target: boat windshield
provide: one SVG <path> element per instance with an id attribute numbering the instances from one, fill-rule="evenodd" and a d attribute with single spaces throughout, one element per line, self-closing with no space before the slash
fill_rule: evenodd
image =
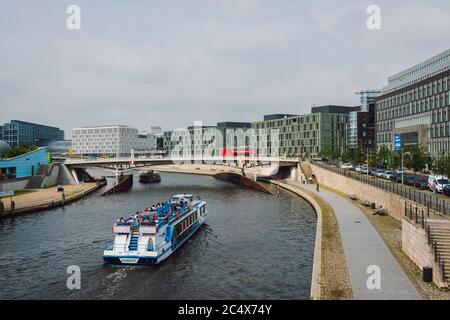
<path id="1" fill-rule="evenodd" d="M 174 200 L 183 201 L 188 201 L 192 202 L 193 200 L 193 195 L 185 194 L 178 194 L 180 195 L 175 195 L 172 197 Z"/>

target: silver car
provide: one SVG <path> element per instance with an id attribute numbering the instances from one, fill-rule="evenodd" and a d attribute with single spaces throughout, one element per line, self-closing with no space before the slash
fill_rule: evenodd
<path id="1" fill-rule="evenodd" d="M 381 176 L 381 178 L 388 180 L 390 180 L 392 176 L 395 173 L 392 171 L 386 170 Z"/>
<path id="2" fill-rule="evenodd" d="M 380 169 L 378 169 L 374 171 L 374 176 L 381 178 L 383 175 L 385 171 L 386 170 Z"/>

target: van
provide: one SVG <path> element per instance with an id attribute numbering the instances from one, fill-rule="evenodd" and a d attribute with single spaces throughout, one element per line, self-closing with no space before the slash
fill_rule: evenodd
<path id="1" fill-rule="evenodd" d="M 429 176 L 428 183 L 428 187 L 431 191 L 435 191 L 439 193 L 442 193 L 445 186 L 450 184 L 450 182 L 448 178 L 444 176 Z"/>

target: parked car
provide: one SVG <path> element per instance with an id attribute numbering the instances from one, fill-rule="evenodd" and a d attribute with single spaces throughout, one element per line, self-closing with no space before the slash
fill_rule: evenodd
<path id="1" fill-rule="evenodd" d="M 410 186 L 414 186 L 415 184 L 416 178 L 412 175 L 404 175 L 404 184 Z"/>
<path id="2" fill-rule="evenodd" d="M 383 172 L 381 176 L 381 178 L 389 180 L 391 180 L 391 178 L 394 173 L 395 172 L 387 170 Z"/>
<path id="3" fill-rule="evenodd" d="M 444 186 L 443 190 L 443 194 L 447 196 L 450 196 L 450 185 L 445 185 L 447 186 Z"/>
<path id="4" fill-rule="evenodd" d="M 346 169 L 349 170 L 353 169 L 353 165 L 350 163 L 343 163 L 341 166 L 342 169 Z"/>
<path id="5" fill-rule="evenodd" d="M 58 185 L 57 188 L 57 192 L 64 192 L 64 187 L 62 185 Z"/>
<path id="6" fill-rule="evenodd" d="M 415 181 L 415 187 L 421 190 L 425 190 L 428 189 L 428 177 L 420 176 L 422 177 L 417 177 Z"/>
<path id="7" fill-rule="evenodd" d="M 391 181 L 398 183 L 402 183 L 402 176 L 404 182 L 406 175 L 406 173 L 402 171 L 397 171 L 390 177 Z"/>
<path id="8" fill-rule="evenodd" d="M 430 190 L 434 192 L 435 191 L 439 193 L 443 193 L 443 190 L 444 186 L 449 185 L 450 183 L 449 179 L 445 177 L 441 176 L 430 176 L 428 180 L 428 186 Z"/>
<path id="9" fill-rule="evenodd" d="M 365 165 L 361 166 L 358 166 L 356 169 L 356 171 L 360 173 L 367 174 L 368 172 L 368 167 Z"/>
<path id="10" fill-rule="evenodd" d="M 374 167 L 369 167 L 368 170 L 369 175 L 375 176 L 376 172 L 378 169 Z"/>
<path id="11" fill-rule="evenodd" d="M 422 190 L 426 190 L 428 187 L 428 178 L 426 177 L 410 175 L 405 175 L 404 179 L 404 183 L 409 186 L 413 186 L 414 187 Z"/>
<path id="12" fill-rule="evenodd" d="M 383 175 L 385 171 L 384 169 L 377 169 L 374 174 L 375 176 L 381 178 Z"/>

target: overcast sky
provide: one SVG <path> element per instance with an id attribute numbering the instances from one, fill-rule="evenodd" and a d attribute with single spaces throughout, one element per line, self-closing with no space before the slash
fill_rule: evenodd
<path id="1" fill-rule="evenodd" d="M 73 127 L 109 124 L 127 124 L 142 130 L 156 124 L 168 130 L 192 125 L 194 120 L 201 120 L 209 126 L 221 121 L 255 121 L 270 113 L 308 113 L 312 106 L 328 104 L 357 105 L 360 99 L 353 93 L 362 89 L 378 89 L 385 85 L 389 76 L 450 48 L 450 0 L 376 0 L 314 1 L 292 0 L 238 0 L 120 1 L 0 0 L 0 123 L 16 119 L 58 126 L 65 130 L 68 138 Z M 66 9 L 71 3 L 81 7 L 81 30 L 71 31 L 66 28 Z M 366 28 L 367 7 L 374 4 L 381 8 L 382 27 L 381 31 L 371 31 Z"/>

